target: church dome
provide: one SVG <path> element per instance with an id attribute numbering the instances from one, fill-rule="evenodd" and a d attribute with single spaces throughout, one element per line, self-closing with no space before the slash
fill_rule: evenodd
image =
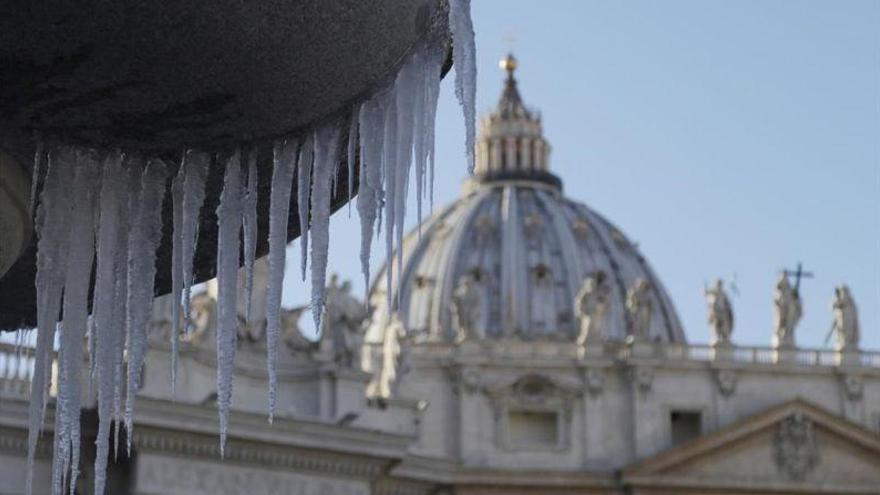
<path id="1" fill-rule="evenodd" d="M 575 307 L 578 294 L 587 279 L 598 274 L 608 282 L 607 320 L 601 338 L 621 341 L 634 332 L 635 319 L 627 308 L 627 294 L 638 285 L 647 285 L 649 319 L 641 334 L 655 341 L 685 342 L 685 335 L 672 302 L 645 258 L 619 228 L 585 205 L 564 197 L 560 180 L 549 171 L 549 146 L 542 136 L 541 115 L 522 104 L 513 73 L 517 62 L 510 56 L 501 63 L 508 73 L 500 100 L 495 110 L 482 119 L 474 177 L 467 182 L 462 197 L 437 213 L 405 237 L 399 270 L 397 255 L 391 258 L 393 277 L 390 298 L 386 291 L 384 267 L 377 277 L 369 297 L 375 313 L 366 341 L 382 342 L 389 317 L 388 301 L 407 334 L 417 341 L 455 341 L 457 332 L 462 282 L 467 281 L 473 330 L 482 338 L 514 338 L 533 340 L 575 341 L 581 328 Z"/>

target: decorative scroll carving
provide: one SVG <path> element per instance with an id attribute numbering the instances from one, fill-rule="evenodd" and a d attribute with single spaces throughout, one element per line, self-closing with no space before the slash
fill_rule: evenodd
<path id="1" fill-rule="evenodd" d="M 735 391 L 737 383 L 737 376 L 734 370 L 727 369 L 720 369 L 715 371 L 715 380 L 722 395 L 726 397 L 731 396 Z"/>
<path id="2" fill-rule="evenodd" d="M 588 391 L 593 395 L 600 394 L 604 386 L 605 374 L 604 370 L 600 368 L 591 367 L 586 369 L 585 376 L 585 381 Z"/>
<path id="3" fill-rule="evenodd" d="M 641 393 L 648 393 L 652 387 L 654 375 L 652 368 L 642 367 L 637 367 L 632 369 L 631 370 L 630 375 L 633 382 Z"/>
<path id="4" fill-rule="evenodd" d="M 864 382 L 861 376 L 854 374 L 847 373 L 842 375 L 841 379 L 845 394 L 848 400 L 855 401 L 861 399 L 863 394 Z"/>

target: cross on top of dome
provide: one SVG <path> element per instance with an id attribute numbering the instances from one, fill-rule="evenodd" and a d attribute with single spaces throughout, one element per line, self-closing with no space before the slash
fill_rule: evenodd
<path id="1" fill-rule="evenodd" d="M 496 110 L 494 114 L 500 117 L 505 118 L 524 117 L 531 118 L 531 114 L 523 103 L 517 88 L 517 82 L 514 76 L 514 72 L 518 66 L 518 62 L 513 54 L 509 54 L 499 62 L 499 66 L 507 72 L 507 76 L 504 88 Z"/>

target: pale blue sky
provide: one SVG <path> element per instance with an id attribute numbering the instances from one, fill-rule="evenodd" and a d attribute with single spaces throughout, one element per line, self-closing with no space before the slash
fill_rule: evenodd
<path id="1" fill-rule="evenodd" d="M 801 346 L 820 347 L 831 322 L 830 302 L 834 284 L 848 282 L 859 305 L 865 347 L 880 349 L 880 67 L 880 1 L 668 1 L 658 2 L 473 0 L 473 16 L 477 35 L 478 109 L 482 114 L 496 103 L 503 79 L 496 62 L 512 46 L 521 66 L 517 73 L 524 101 L 543 112 L 546 137 L 552 145 L 551 168 L 563 180 L 567 195 L 600 211 L 638 243 L 671 294 L 691 342 L 709 341 L 702 288 L 704 281 L 736 275 L 740 295 L 733 300 L 737 319 L 733 340 L 748 344 L 768 344 L 771 339 L 773 286 L 779 269 L 801 261 L 817 275 L 802 286 L 806 314 L 797 332 Z M 449 75 L 443 83 L 437 125 L 437 205 L 455 200 L 466 171 L 463 149 L 464 129 Z M 348 219 L 345 208 L 332 217 L 330 269 L 352 280 L 358 295 L 364 291 L 357 254 L 360 232 L 356 212 Z M 309 287 L 299 279 L 299 242 L 290 248 L 284 299 L 288 306 L 308 301 Z M 381 242 L 373 254 L 374 273 L 386 256 Z M 415 224 L 414 207 L 407 223 Z"/>

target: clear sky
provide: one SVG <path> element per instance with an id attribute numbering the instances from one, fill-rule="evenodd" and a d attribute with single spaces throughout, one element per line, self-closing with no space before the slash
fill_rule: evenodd
<path id="1" fill-rule="evenodd" d="M 802 347 L 821 347 L 831 321 L 830 303 L 835 283 L 848 282 L 859 306 L 864 347 L 880 350 L 880 0 L 814 1 L 805 0 L 616 2 L 596 1 L 473 0 L 478 62 L 478 111 L 485 112 L 497 102 L 503 77 L 497 60 L 512 49 L 521 64 L 517 74 L 524 101 L 543 112 L 545 135 L 552 145 L 551 168 L 563 180 L 567 196 L 592 206 L 619 226 L 640 247 L 669 291 L 692 343 L 709 341 L 702 285 L 719 276 L 737 282 L 735 342 L 768 345 L 772 332 L 772 294 L 778 271 L 802 261 L 816 276 L 802 284 L 805 314 L 796 334 Z M 443 83 L 438 115 L 436 205 L 455 200 L 466 172 L 463 124 L 449 75 Z M 345 208 L 332 217 L 330 269 L 351 280 L 358 295 L 364 292 L 358 259 L 360 230 L 356 212 L 348 219 Z M 290 246 L 284 299 L 287 306 L 308 302 L 309 287 L 299 279 L 299 242 Z M 386 256 L 381 242 L 373 254 L 374 273 Z M 415 225 L 414 207 L 407 223 Z"/>

